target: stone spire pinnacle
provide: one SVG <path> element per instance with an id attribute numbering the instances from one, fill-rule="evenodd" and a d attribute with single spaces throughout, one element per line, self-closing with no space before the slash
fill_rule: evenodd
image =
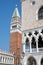
<path id="1" fill-rule="evenodd" d="M 16 8 L 15 9 L 12 17 L 14 18 L 15 17 L 19 17 L 20 19 L 20 16 L 17 5 L 16 4 Z"/>

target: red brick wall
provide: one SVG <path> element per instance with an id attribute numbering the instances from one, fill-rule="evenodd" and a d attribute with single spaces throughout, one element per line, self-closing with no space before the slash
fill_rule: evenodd
<path id="1" fill-rule="evenodd" d="M 13 53 L 14 52 L 17 56 L 22 54 L 22 35 L 21 34 L 17 32 L 14 32 L 10 34 L 10 52 Z M 15 63 L 13 64 L 17 65 L 18 63 L 18 59 L 19 58 L 15 57 Z"/>

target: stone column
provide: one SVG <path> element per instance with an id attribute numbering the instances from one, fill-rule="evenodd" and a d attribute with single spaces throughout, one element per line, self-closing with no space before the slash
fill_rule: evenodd
<path id="1" fill-rule="evenodd" d="M 36 43 L 37 53 L 38 51 L 38 39 L 36 39 Z"/>
<path id="2" fill-rule="evenodd" d="M 31 43 L 31 39 L 29 40 L 30 44 L 30 54 L 32 52 Z"/>
<path id="3" fill-rule="evenodd" d="M 26 43 L 22 44 L 22 52 L 25 53 L 25 44 Z"/>
<path id="4" fill-rule="evenodd" d="M 3 57 L 1 55 L 1 61 L 3 64 Z"/>

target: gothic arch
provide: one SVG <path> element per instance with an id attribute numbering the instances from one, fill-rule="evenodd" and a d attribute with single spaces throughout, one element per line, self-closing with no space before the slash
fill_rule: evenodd
<path id="1" fill-rule="evenodd" d="M 32 37 L 32 38 L 31 42 L 32 40 L 31 44 L 32 48 L 36 48 L 36 41 L 35 37 Z"/>
<path id="2" fill-rule="evenodd" d="M 26 44 L 25 43 L 26 48 L 30 48 L 29 38 L 27 37 L 25 42 Z"/>
<path id="3" fill-rule="evenodd" d="M 36 65 L 36 61 L 34 57 L 32 56 L 30 56 L 27 61 L 27 65 Z"/>
<path id="4" fill-rule="evenodd" d="M 39 48 L 43 47 L 43 41 L 41 35 L 39 35 L 38 42 L 38 48 Z"/>
<path id="5" fill-rule="evenodd" d="M 38 18 L 39 20 L 43 19 L 43 6 L 41 6 L 38 12 Z"/>
<path id="6" fill-rule="evenodd" d="M 43 65 L 43 56 L 41 60 L 41 65 Z"/>

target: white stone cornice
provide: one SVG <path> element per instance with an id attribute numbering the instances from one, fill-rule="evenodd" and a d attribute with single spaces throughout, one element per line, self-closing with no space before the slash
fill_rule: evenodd
<path id="1" fill-rule="evenodd" d="M 17 32 L 21 33 L 22 35 L 22 31 L 18 29 L 14 29 L 10 31 L 10 33 Z"/>

